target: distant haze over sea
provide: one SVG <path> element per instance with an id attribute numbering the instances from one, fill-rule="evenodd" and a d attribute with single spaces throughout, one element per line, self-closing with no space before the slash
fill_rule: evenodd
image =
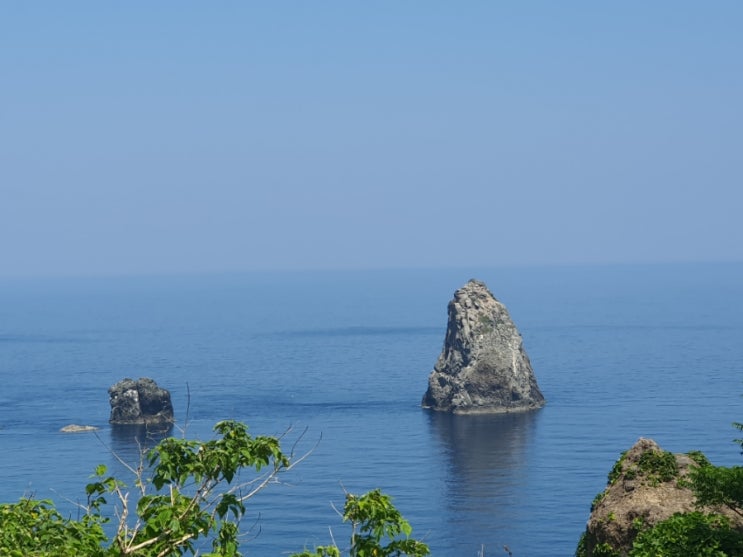
<path id="1" fill-rule="evenodd" d="M 25 494 L 54 499 L 66 512 L 76 512 L 70 501 L 84 500 L 84 486 L 97 463 L 125 474 L 109 450 L 133 460 L 139 450 L 134 438 L 109 428 L 107 388 L 124 377 L 149 376 L 171 391 L 178 425 L 183 427 L 188 407 L 188 435 L 208 438 L 214 422 L 228 417 L 247 422 L 253 434 L 280 434 L 292 427 L 285 442 L 291 444 L 307 428 L 299 448 L 317 447 L 304 463 L 251 502 L 246 527 L 257 519 L 261 533 L 242 542 L 245 554 L 282 554 L 329 541 L 329 526 L 338 540 L 345 530 L 330 503 L 342 505 L 343 489 L 358 492 L 378 487 L 387 492 L 437 557 L 475 556 L 484 544 L 487 555 L 498 555 L 507 544 L 515 556 L 572 555 L 596 493 L 602 490 L 613 462 L 641 436 L 650 437 L 671 452 L 702 450 L 717 464 L 741 464 L 732 421 L 743 421 L 743 263 L 577 266 L 428 270 L 261 272 L 186 276 L 0 280 L 0 474 L 0 501 L 13 501 Z M 547 405 L 534 413 L 493 416 L 454 416 L 421 410 L 420 401 L 444 339 L 447 304 L 455 290 L 471 278 L 481 279 L 508 309 L 521 334 Z M 69 423 L 100 426 L 99 435 L 59 433 Z"/>

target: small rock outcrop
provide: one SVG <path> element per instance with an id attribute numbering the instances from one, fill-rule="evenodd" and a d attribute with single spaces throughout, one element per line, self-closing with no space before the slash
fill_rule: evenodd
<path id="1" fill-rule="evenodd" d="M 109 422 L 116 425 L 145 424 L 167 424 L 174 422 L 173 409 L 169 391 L 158 386 L 154 380 L 147 378 L 141 378 L 137 381 L 127 378 L 109 388 L 108 392 L 110 397 L 111 412 Z"/>
<path id="2" fill-rule="evenodd" d="M 99 429 L 98 427 L 87 425 L 70 424 L 61 428 L 59 432 L 66 433 L 74 433 L 95 431 Z"/>
<path id="3" fill-rule="evenodd" d="M 539 408 L 545 404 L 545 400 L 538 386 L 528 357 L 523 347 L 522 338 L 504 305 L 495 298 L 484 283 L 473 279 L 455 293 L 448 306 L 448 325 L 443 349 L 429 378 L 428 388 L 422 400 L 422 405 L 433 410 L 457 413 L 499 413 L 531 410 Z"/>
<path id="4" fill-rule="evenodd" d="M 695 506 L 695 496 L 687 480 L 691 467 L 698 464 L 691 455 L 675 454 L 663 450 L 651 439 L 640 438 L 629 450 L 623 453 L 610 472 L 606 489 L 594 499 L 586 529 L 575 554 L 580 557 L 590 557 L 609 554 L 627 557 L 639 532 L 671 517 L 676 513 L 688 513 L 696 510 L 725 514 L 737 528 L 742 525 L 743 519 L 730 509 Z"/>

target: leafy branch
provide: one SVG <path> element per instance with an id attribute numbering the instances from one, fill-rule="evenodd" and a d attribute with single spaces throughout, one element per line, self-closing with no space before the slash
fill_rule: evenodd
<path id="1" fill-rule="evenodd" d="M 281 438 L 249 435 L 247 425 L 228 419 L 215 425 L 215 439 L 206 442 L 177 438 L 167 438 L 148 451 L 142 451 L 139 464 L 135 467 L 116 457 L 134 477 L 136 505 L 132 503 L 127 487 L 120 479 L 108 474 L 105 465 L 99 465 L 86 488 L 87 503 L 79 506 L 83 514 L 78 520 L 63 517 L 56 509 L 52 501 L 24 498 L 13 504 L 0 504 L 0 555 L 12 557 L 171 557 L 199 553 L 202 539 L 210 539 L 212 551 L 203 557 L 239 557 L 239 525 L 247 510 L 247 501 L 305 459 L 315 448 L 295 458 L 295 451 L 306 430 L 295 442 L 287 455 L 280 447 Z M 423 557 L 429 553 L 427 545 L 410 537 L 412 528 L 393 505 L 390 498 L 378 489 L 360 496 L 347 493 L 342 519 L 352 527 L 349 557 Z M 341 557 L 341 551 L 333 540 L 331 545 L 317 547 L 313 553 L 305 552 L 294 557 Z M 109 538 L 103 528 L 116 516 L 115 533 Z"/>

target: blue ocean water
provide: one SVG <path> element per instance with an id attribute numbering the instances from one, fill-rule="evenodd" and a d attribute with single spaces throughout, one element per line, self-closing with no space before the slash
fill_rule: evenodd
<path id="1" fill-rule="evenodd" d="M 360 492 L 378 487 L 391 495 L 420 538 L 440 557 L 505 555 L 504 544 L 516 557 L 572 555 L 592 504 L 618 454 L 644 435 L 673 451 L 703 450 L 717 464 L 740 464 L 732 422 L 743 420 L 743 264 L 724 264 L 515 268 L 497 269 L 275 273 L 232 275 L 0 281 L 0 501 L 14 501 L 24 494 L 53 499 L 73 515 L 93 468 L 100 463 L 126 474 L 110 450 L 132 462 L 140 451 L 134 435 L 109 428 L 107 387 L 125 377 L 149 376 L 171 391 L 180 427 L 188 416 L 187 435 L 208 438 L 215 422 L 229 417 L 247 422 L 253 434 L 286 434 L 285 446 L 297 442 L 297 452 L 312 451 L 305 461 L 251 501 L 243 550 L 248 555 L 286 554 L 336 539 L 341 543 L 347 533 L 332 505 L 342 507 L 344 490 Z M 444 339 L 447 304 L 455 290 L 472 277 L 483 279 L 509 310 L 522 335 L 548 406 L 534 413 L 490 416 L 450 416 L 421 410 L 420 400 Z M 98 435 L 59 433 L 69 423 L 99 425 Z"/>

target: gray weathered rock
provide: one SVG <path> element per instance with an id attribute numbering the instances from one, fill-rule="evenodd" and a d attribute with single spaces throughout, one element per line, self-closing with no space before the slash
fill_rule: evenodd
<path id="1" fill-rule="evenodd" d="M 109 388 L 111 411 L 109 423 L 114 424 L 162 424 L 174 422 L 173 409 L 169 391 L 160 387 L 150 378 L 141 378 L 137 381 L 127 378 Z"/>
<path id="2" fill-rule="evenodd" d="M 512 321 L 504 305 L 495 299 L 484 283 L 476 280 L 470 280 L 465 286 L 455 292 L 453 300 L 448 304 L 448 324 L 443 350 L 430 375 L 428 389 L 423 398 L 422 405 L 433 410 L 460 413 L 489 413 L 523 411 L 539 408 L 546 403 L 538 386 L 528 357 L 523 347 L 522 338 Z"/>

